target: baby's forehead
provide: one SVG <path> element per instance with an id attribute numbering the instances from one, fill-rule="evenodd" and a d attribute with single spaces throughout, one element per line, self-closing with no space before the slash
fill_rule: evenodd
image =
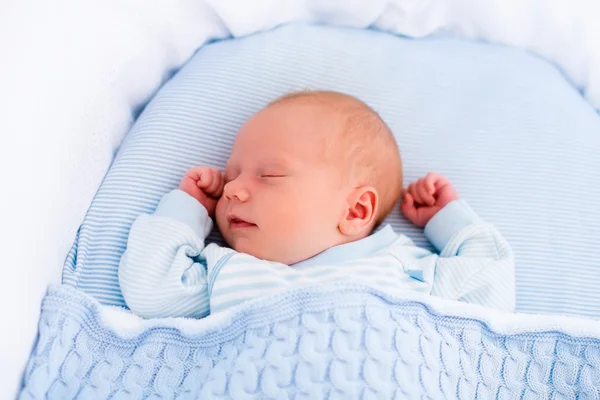
<path id="1" fill-rule="evenodd" d="M 328 106 L 318 102 L 306 101 L 298 99 L 273 104 L 266 107 L 253 115 L 244 125 L 238 134 L 235 144 L 248 145 L 258 145 L 269 146 L 273 144 L 292 143 L 303 147 L 310 145 L 314 148 L 318 148 L 327 137 L 343 129 L 344 119 L 340 117 L 340 113 Z"/>
<path id="2" fill-rule="evenodd" d="M 309 140 L 315 149 L 322 146 L 325 140 L 335 140 L 340 139 L 340 135 L 346 128 L 353 115 L 370 110 L 367 106 L 359 100 L 348 96 L 335 93 L 329 94 L 319 95 L 303 94 L 289 97 L 285 97 L 270 104 L 257 115 L 263 114 L 267 119 L 276 119 L 291 127 L 291 131 L 279 132 L 283 135 L 282 139 L 296 140 L 299 135 L 302 140 Z"/>
<path id="3" fill-rule="evenodd" d="M 365 135 L 387 129 L 387 127 L 379 115 L 368 105 L 355 97 L 341 93 L 324 91 L 326 92 L 312 92 L 289 95 L 277 100 L 269 105 L 266 109 L 274 108 L 273 113 L 283 110 L 289 115 L 302 114 L 302 117 L 333 128 L 324 132 L 330 135 L 328 139 L 343 140 L 347 136 L 357 136 L 344 134 L 353 132 Z"/>

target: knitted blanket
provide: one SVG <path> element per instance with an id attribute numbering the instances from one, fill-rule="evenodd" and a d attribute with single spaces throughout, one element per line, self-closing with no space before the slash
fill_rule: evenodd
<path id="1" fill-rule="evenodd" d="M 39 337 L 26 370 L 21 399 L 176 398 L 180 399 L 261 398 L 370 398 L 374 399 L 401 398 L 466 399 L 565 398 L 600 399 L 600 322 L 573 318 L 499 313 L 476 306 L 425 297 L 412 293 L 389 294 L 357 285 L 335 284 L 326 287 L 297 289 L 242 304 L 229 311 L 200 320 L 178 319 L 143 320 L 123 310 L 101 305 L 88 295 L 64 285 L 51 287 L 44 302 L 39 327 Z"/>

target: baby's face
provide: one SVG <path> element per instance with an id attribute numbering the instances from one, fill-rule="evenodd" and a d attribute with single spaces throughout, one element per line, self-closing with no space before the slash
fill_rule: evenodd
<path id="1" fill-rule="evenodd" d="M 316 105 L 291 103 L 271 106 L 255 115 L 242 127 L 235 141 L 225 172 L 225 188 L 216 208 L 216 219 L 219 229 L 229 245 L 237 251 L 247 253 L 262 259 L 281 262 L 289 265 L 311 257 L 336 244 L 339 239 L 338 222 L 342 215 L 346 198 L 339 169 L 326 161 L 322 141 L 327 129 L 339 129 L 335 120 Z"/>

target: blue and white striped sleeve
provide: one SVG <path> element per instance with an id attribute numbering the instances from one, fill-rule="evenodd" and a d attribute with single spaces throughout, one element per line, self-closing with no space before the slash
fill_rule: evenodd
<path id="1" fill-rule="evenodd" d="M 201 261 L 199 256 L 205 246 L 204 241 L 212 227 L 212 222 L 206 210 L 197 200 L 180 190 L 174 190 L 163 197 L 153 215 L 142 214 L 134 222 L 130 231 L 126 250 L 121 259 L 118 274 L 119 282 L 126 304 L 135 314 L 147 318 L 172 317 L 187 317 L 200 318 L 209 314 L 209 304 L 206 267 Z"/>
<path id="2" fill-rule="evenodd" d="M 440 297 L 474 303 L 512 312 L 515 308 L 515 270 L 513 253 L 508 243 L 494 227 L 482 221 L 462 199 L 450 203 L 436 214 L 425 227 L 425 235 L 441 253 L 436 259 L 431 293 Z"/>

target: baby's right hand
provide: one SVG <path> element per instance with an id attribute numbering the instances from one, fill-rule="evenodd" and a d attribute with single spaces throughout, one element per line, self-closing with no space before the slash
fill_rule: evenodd
<path id="1" fill-rule="evenodd" d="M 180 182 L 179 189 L 185 192 L 200 202 L 206 209 L 210 217 L 214 217 L 217 202 L 223 192 L 224 182 L 223 176 L 220 170 L 214 167 L 202 166 L 198 166 L 188 170 Z"/>

